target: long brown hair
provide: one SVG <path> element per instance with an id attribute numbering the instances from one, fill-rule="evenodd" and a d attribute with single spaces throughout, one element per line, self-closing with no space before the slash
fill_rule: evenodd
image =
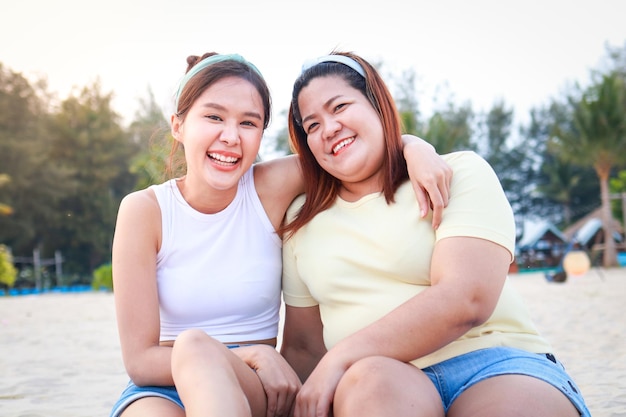
<path id="1" fill-rule="evenodd" d="M 337 62 L 325 61 L 306 69 L 296 80 L 294 84 L 288 120 L 291 148 L 299 157 L 303 174 L 306 199 L 304 204 L 293 220 L 282 228 L 286 236 L 290 236 L 321 212 L 329 208 L 336 199 L 341 188 L 341 182 L 323 169 L 318 163 L 307 144 L 307 135 L 303 129 L 298 99 L 300 92 L 315 78 L 329 76 L 340 76 L 351 86 L 361 92 L 370 102 L 380 117 L 386 144 L 386 153 L 383 163 L 383 192 L 387 203 L 393 203 L 396 190 L 408 177 L 407 167 L 402 152 L 402 127 L 401 120 L 391 93 L 375 68 L 365 60 L 354 53 L 333 51 L 333 55 L 343 55 L 352 59 L 362 66 L 365 76 L 363 76 L 349 66 Z"/>

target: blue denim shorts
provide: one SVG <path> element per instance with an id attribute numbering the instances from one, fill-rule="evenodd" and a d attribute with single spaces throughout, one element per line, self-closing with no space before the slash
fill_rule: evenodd
<path id="1" fill-rule="evenodd" d="M 113 407 L 110 417 L 119 417 L 122 412 L 133 402 L 139 399 L 149 397 L 160 397 L 171 401 L 176 404 L 183 410 L 184 406 L 179 396 L 175 386 L 149 386 L 139 387 L 130 380 L 128 384 Z M 225 344 L 230 349 L 237 348 L 243 346 L 249 346 L 249 344 L 244 345 L 238 344 Z"/>
<path id="2" fill-rule="evenodd" d="M 509 374 L 515 374 L 531 376 L 544 381 L 560 390 L 574 404 L 582 417 L 590 417 L 590 413 L 579 390 L 560 362 L 551 354 L 539 354 L 527 352 L 519 349 L 504 347 L 494 347 L 471 352 L 422 369 L 435 385 L 442 399 L 446 413 L 454 400 L 467 389 L 473 385 L 487 378 Z"/>
<path id="3" fill-rule="evenodd" d="M 171 401 L 178 405 L 184 410 L 184 407 L 175 387 L 173 386 L 150 386 L 140 387 L 130 381 L 123 391 L 120 397 L 113 407 L 110 417 L 119 417 L 122 412 L 133 402 L 139 399 L 149 397 L 160 397 Z"/>

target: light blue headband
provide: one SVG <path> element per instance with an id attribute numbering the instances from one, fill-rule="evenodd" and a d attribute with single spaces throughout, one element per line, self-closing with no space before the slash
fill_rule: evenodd
<path id="1" fill-rule="evenodd" d="M 202 70 L 213 64 L 230 60 L 239 62 L 245 64 L 257 73 L 262 79 L 263 77 L 259 70 L 251 63 L 244 59 L 241 55 L 235 54 L 218 54 L 205 58 L 191 68 L 185 75 L 180 82 L 175 98 L 175 108 L 178 112 L 178 102 L 181 94 L 185 86 L 189 80 Z"/>
<path id="2" fill-rule="evenodd" d="M 353 59 L 347 56 L 343 55 L 335 54 L 323 56 L 311 60 L 305 61 L 302 67 L 302 72 L 304 72 L 310 68 L 318 64 L 326 62 L 335 62 L 343 64 L 351 68 L 357 72 L 365 78 L 365 72 L 362 66 L 357 62 Z"/>

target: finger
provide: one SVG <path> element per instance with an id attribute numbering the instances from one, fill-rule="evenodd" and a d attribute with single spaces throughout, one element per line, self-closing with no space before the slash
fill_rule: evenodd
<path id="1" fill-rule="evenodd" d="M 429 202 L 428 201 L 428 196 L 425 191 L 420 185 L 412 184 L 420 209 L 420 216 L 425 217 L 428 213 Z"/>
<path id="2" fill-rule="evenodd" d="M 291 417 L 295 417 L 296 407 L 295 395 L 291 399 L 291 401 L 289 407 L 290 407 L 289 412 L 289 416 Z"/>
<path id="3" fill-rule="evenodd" d="M 435 199 L 431 198 L 431 207 L 433 212 L 432 219 L 432 225 L 433 229 L 437 229 L 441 223 L 442 217 L 443 216 L 444 202 L 443 198 L 439 197 L 441 198 Z"/>
<path id="4" fill-rule="evenodd" d="M 312 401 L 300 399 L 296 405 L 296 411 L 293 417 L 316 417 L 315 411 L 316 413 L 315 403 L 311 402 Z"/>
<path id="5" fill-rule="evenodd" d="M 267 393 L 267 403 L 266 416 L 269 417 L 274 417 L 276 416 L 277 404 L 277 396 L 274 394 Z"/>
<path id="6" fill-rule="evenodd" d="M 446 173 L 445 184 L 443 188 L 444 193 L 445 197 L 445 206 L 447 207 L 450 197 L 450 192 L 452 184 L 453 173 L 452 169 L 448 169 Z"/>
<path id="7" fill-rule="evenodd" d="M 441 201 L 441 203 L 442 207 L 446 207 L 448 205 L 449 199 L 449 190 L 447 187 L 445 182 L 444 182 L 437 184 L 438 190 L 438 195 Z"/>
<path id="8" fill-rule="evenodd" d="M 292 403 L 294 392 L 288 388 L 287 389 L 279 391 L 277 396 L 275 412 L 275 416 L 287 416 L 291 414 L 292 407 Z"/>
<path id="9" fill-rule="evenodd" d="M 331 406 L 331 402 L 326 400 L 324 397 L 321 397 L 317 404 L 317 408 L 315 416 L 323 416 L 327 417 L 329 414 Z"/>

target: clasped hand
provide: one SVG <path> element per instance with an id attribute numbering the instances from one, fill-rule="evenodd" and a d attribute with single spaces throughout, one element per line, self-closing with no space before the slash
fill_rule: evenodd
<path id="1" fill-rule="evenodd" d="M 292 415 L 292 408 L 294 407 L 296 395 L 302 385 L 296 373 L 276 349 L 268 345 L 256 345 L 249 348 L 255 349 L 255 353 L 249 361 L 248 364 L 257 374 L 264 388 L 267 398 L 267 417 L 279 417 Z"/>

